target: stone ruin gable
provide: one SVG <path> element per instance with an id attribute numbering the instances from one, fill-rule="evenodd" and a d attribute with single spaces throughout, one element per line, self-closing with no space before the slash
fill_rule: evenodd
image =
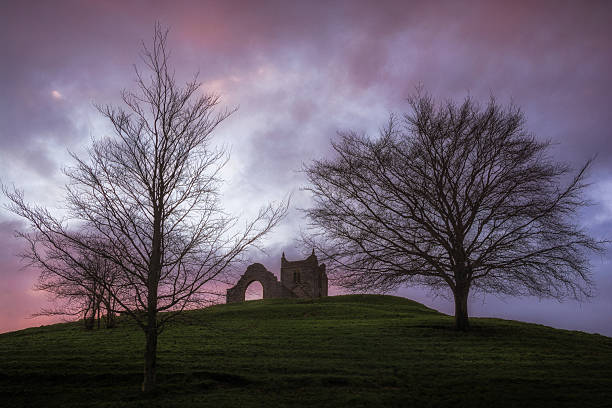
<path id="1" fill-rule="evenodd" d="M 298 261 L 288 261 L 283 253 L 281 259 L 281 284 L 289 289 L 299 298 L 316 298 L 328 295 L 328 280 L 325 271 L 325 264 L 319 265 L 314 250 L 308 258 Z"/>
<path id="2" fill-rule="evenodd" d="M 263 288 L 263 298 L 284 298 L 295 297 L 292 292 L 287 289 L 279 282 L 274 274 L 269 271 L 260 263 L 254 263 L 248 267 L 246 271 L 241 277 L 235 286 L 227 290 L 226 295 L 226 303 L 245 302 L 245 293 L 248 286 L 254 281 L 260 282 Z"/>
<path id="3" fill-rule="evenodd" d="M 247 287 L 254 281 L 261 282 L 263 289 L 263 298 L 311 298 L 328 296 L 328 282 L 324 264 L 319 265 L 313 249 L 312 254 L 304 260 L 298 261 L 287 261 L 283 252 L 281 259 L 281 282 L 261 264 L 257 263 L 250 265 L 234 287 L 227 290 L 226 303 L 244 302 Z"/>

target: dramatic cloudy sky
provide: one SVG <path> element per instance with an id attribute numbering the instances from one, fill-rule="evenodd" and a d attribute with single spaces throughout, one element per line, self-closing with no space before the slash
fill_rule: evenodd
<path id="1" fill-rule="evenodd" d="M 375 133 L 389 113 L 406 110 L 405 97 L 420 83 L 438 98 L 462 98 L 469 94 L 484 101 L 493 93 L 502 104 L 512 101 L 525 110 L 528 128 L 540 138 L 554 141 L 554 155 L 577 166 L 598 153 L 588 194 L 597 204 L 581 214 L 580 222 L 598 237 L 610 238 L 612 222 L 612 127 L 610 123 L 612 100 L 612 3 L 589 1 L 520 2 L 426 1 L 371 1 L 301 1 L 188 2 L 100 1 L 4 1 L 0 3 L 0 180 L 22 187 L 29 201 L 60 208 L 64 178 L 60 170 L 69 163 L 67 148 L 80 154 L 92 138 L 109 134 L 108 126 L 93 107 L 93 103 L 117 103 L 121 88 L 131 88 L 141 40 L 149 41 L 156 19 L 171 29 L 169 41 L 177 77 L 186 79 L 198 69 L 206 90 L 221 93 L 225 106 L 240 108 L 217 132 L 216 142 L 232 147 L 232 158 L 226 172 L 225 203 L 230 210 L 247 214 L 259 206 L 293 192 L 292 210 L 284 225 L 267 241 L 269 257 L 259 256 L 272 272 L 278 273 L 280 252 L 286 251 L 290 260 L 302 254 L 293 241 L 304 222 L 296 208 L 308 206 L 309 196 L 298 189 L 305 182 L 298 170 L 304 162 L 330 154 L 330 141 L 338 130 L 347 129 Z M 612 253 L 592 260 L 598 296 L 586 303 L 519 298 L 474 297 L 470 304 L 472 315 L 501 317 L 612 335 Z M 23 266 L 15 255 L 23 245 L 13 237 L 13 231 L 24 226 L 6 210 L 0 210 L 0 332 L 41 324 L 49 320 L 27 318 L 47 302 L 44 294 L 31 291 L 38 272 Z M 425 289 L 403 288 L 397 292 L 448 313 L 453 309 L 447 298 L 429 296 Z"/>

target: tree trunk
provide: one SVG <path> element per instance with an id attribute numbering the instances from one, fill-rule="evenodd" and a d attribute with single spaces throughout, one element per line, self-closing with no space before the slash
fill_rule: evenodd
<path id="1" fill-rule="evenodd" d="M 461 331 L 465 331 L 469 330 L 468 307 L 468 303 L 469 285 L 457 285 L 454 292 L 455 306 L 455 329 Z"/>
<path id="2" fill-rule="evenodd" d="M 142 392 L 149 393 L 155 389 L 156 377 L 156 362 L 157 340 L 158 333 L 157 332 L 155 311 L 148 311 L 148 324 L 145 332 L 146 338 L 146 346 L 145 353 L 144 378 L 142 386 Z M 152 315 L 154 319 L 150 319 Z"/>
<path id="3" fill-rule="evenodd" d="M 94 328 L 95 322 L 95 303 L 96 302 L 91 299 L 89 299 L 88 303 L 87 308 L 85 311 L 85 316 L 84 321 L 85 327 L 87 330 L 91 330 Z"/>
<path id="4" fill-rule="evenodd" d="M 87 308 L 84 312 L 84 323 L 85 329 L 89 330 L 93 329 L 93 321 L 90 317 L 89 315 L 91 308 L 90 310 L 89 304 Z"/>
<path id="5" fill-rule="evenodd" d="M 100 329 L 101 321 L 101 304 L 99 300 L 97 302 L 97 328 Z"/>
<path id="6" fill-rule="evenodd" d="M 142 391 L 146 393 L 151 393 L 155 388 L 156 364 L 157 337 L 158 333 L 157 322 L 157 312 L 158 290 L 161 268 L 161 212 L 157 209 L 154 213 L 153 234 L 151 257 L 149 265 L 147 303 L 147 324 L 145 332 L 146 336 L 145 364 L 144 371 L 144 379 L 142 387 Z M 159 204 L 159 208 L 163 207 Z"/>

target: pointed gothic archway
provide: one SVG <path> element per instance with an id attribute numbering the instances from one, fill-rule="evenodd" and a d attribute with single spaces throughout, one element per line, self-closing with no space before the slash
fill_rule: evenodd
<path id="1" fill-rule="evenodd" d="M 257 280 L 253 280 L 247 287 L 245 291 L 245 301 L 255 300 L 259 300 L 263 299 L 263 287 L 261 283 Z"/>

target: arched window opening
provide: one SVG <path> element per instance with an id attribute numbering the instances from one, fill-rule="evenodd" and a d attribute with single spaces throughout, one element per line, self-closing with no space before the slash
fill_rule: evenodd
<path id="1" fill-rule="evenodd" d="M 257 281 L 252 281 L 248 286 L 245 292 L 245 299 L 246 301 L 263 299 L 263 287 L 261 283 Z"/>
<path id="2" fill-rule="evenodd" d="M 293 272 L 293 279 L 294 283 L 301 283 L 301 278 L 300 271 L 298 270 Z"/>

